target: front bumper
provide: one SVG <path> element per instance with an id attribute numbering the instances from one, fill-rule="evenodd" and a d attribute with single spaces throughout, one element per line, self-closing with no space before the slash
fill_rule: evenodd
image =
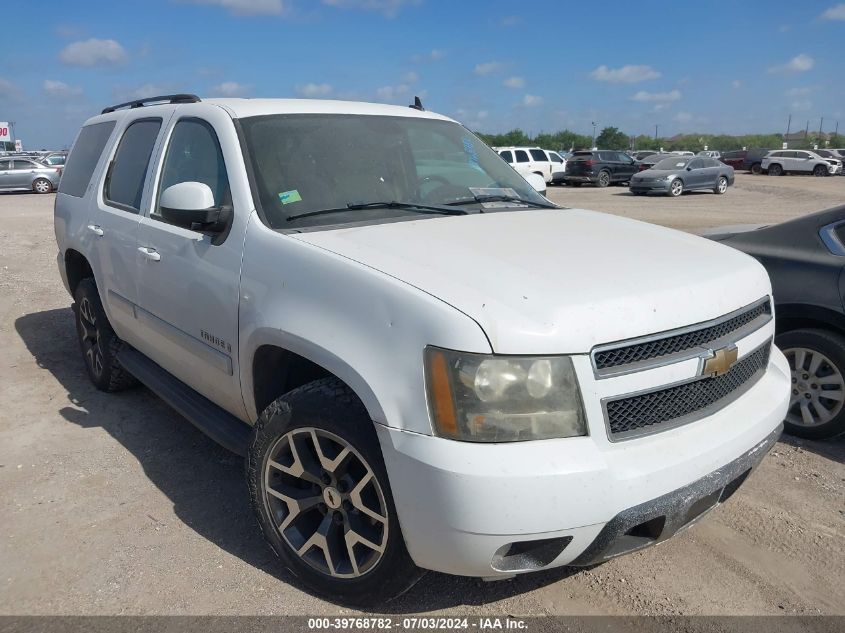
<path id="1" fill-rule="evenodd" d="M 645 437 L 614 443 L 597 436 L 528 442 L 480 444 L 453 441 L 376 425 L 406 546 L 417 566 L 463 576 L 500 577 L 570 564 L 588 564 L 664 540 L 728 497 L 743 480 L 749 469 L 757 465 L 776 439 L 788 406 L 790 373 L 784 356 L 773 348 L 768 371 L 744 395 L 710 416 L 693 423 Z M 650 522 L 657 512 L 665 518 L 659 531 Z"/>
<path id="2" fill-rule="evenodd" d="M 650 180 L 648 181 L 631 181 L 629 187 L 629 191 L 640 193 L 640 192 L 647 193 L 651 192 L 658 193 L 668 193 L 671 181 L 661 180 Z"/>

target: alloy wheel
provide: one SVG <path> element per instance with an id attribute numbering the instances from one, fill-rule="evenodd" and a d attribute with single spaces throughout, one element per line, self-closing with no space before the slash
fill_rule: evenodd
<path id="1" fill-rule="evenodd" d="M 51 189 L 51 185 L 46 180 L 40 179 L 35 181 L 34 186 L 36 193 L 49 193 Z"/>
<path id="2" fill-rule="evenodd" d="M 671 183 L 671 192 L 672 196 L 680 196 L 683 191 L 683 184 L 680 180 L 676 180 Z"/>
<path id="3" fill-rule="evenodd" d="M 826 356 L 818 351 L 806 348 L 789 348 L 783 350 L 791 369 L 792 392 L 786 421 L 798 426 L 812 427 L 826 424 L 839 414 L 845 402 L 845 380 L 840 369 Z"/>
<path id="4" fill-rule="evenodd" d="M 598 183 L 600 187 L 605 187 L 609 185 L 610 179 L 609 175 L 605 172 L 600 172 L 598 179 Z"/>
<path id="5" fill-rule="evenodd" d="M 728 187 L 727 180 L 727 179 L 723 177 L 719 179 L 718 185 L 718 189 L 719 193 L 724 193 L 726 192 Z"/>
<path id="6" fill-rule="evenodd" d="M 372 570 L 380 561 L 387 545 L 389 521 L 385 496 L 372 468 L 358 451 L 342 438 L 325 430 L 309 427 L 291 430 L 278 439 L 269 453 L 264 468 L 264 500 L 269 516 L 284 540 L 294 553 L 313 568 L 329 576 L 339 578 L 357 578 Z"/>
<path id="7" fill-rule="evenodd" d="M 79 305 L 77 320 L 85 358 L 94 375 L 98 377 L 102 374 L 103 368 L 103 357 L 100 332 L 97 326 L 97 318 L 92 305 L 88 298 L 83 298 Z"/>

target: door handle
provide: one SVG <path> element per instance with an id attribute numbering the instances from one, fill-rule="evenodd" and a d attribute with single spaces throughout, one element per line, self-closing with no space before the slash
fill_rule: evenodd
<path id="1" fill-rule="evenodd" d="M 161 256 L 154 248 L 146 247 L 138 247 L 138 251 L 144 256 L 148 259 L 152 261 L 161 261 Z"/>
<path id="2" fill-rule="evenodd" d="M 87 228 L 92 232 L 99 237 L 103 237 L 104 233 L 103 229 L 100 226 L 91 224 L 93 225 L 88 225 Z"/>

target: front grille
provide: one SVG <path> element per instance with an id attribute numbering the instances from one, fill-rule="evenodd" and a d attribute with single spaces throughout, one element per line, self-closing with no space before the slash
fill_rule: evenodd
<path id="1" fill-rule="evenodd" d="M 616 440 L 661 431 L 694 421 L 708 415 L 715 410 L 724 407 L 751 387 L 764 372 L 768 364 L 771 346 L 769 342 L 739 361 L 725 375 L 705 378 L 654 391 L 621 398 L 604 402 L 606 418 L 611 439 Z"/>
<path id="2" fill-rule="evenodd" d="M 598 350 L 593 354 L 595 367 L 599 372 L 652 360 L 659 360 L 665 357 L 688 352 L 694 348 L 705 347 L 717 340 L 736 332 L 759 320 L 758 327 L 768 321 L 772 314 L 770 300 L 766 300 L 716 321 L 704 324 L 700 328 L 688 330 L 676 334 L 668 333 L 664 336 Z"/>

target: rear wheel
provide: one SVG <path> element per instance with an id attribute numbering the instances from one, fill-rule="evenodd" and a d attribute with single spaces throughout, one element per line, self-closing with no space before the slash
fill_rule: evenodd
<path id="1" fill-rule="evenodd" d="M 783 173 L 783 169 L 781 165 L 775 163 L 770 165 L 768 169 L 768 175 L 773 176 L 781 176 Z"/>
<path id="2" fill-rule="evenodd" d="M 751 166 L 750 170 L 752 174 L 757 175 L 763 174 L 762 173 L 762 167 L 760 163 L 755 163 Z"/>
<path id="3" fill-rule="evenodd" d="M 38 178 L 32 183 L 32 188 L 35 193 L 44 194 L 51 193 L 53 189 L 52 183 L 48 180 L 44 178 Z"/>
<path id="4" fill-rule="evenodd" d="M 827 176 L 829 172 L 827 168 L 823 165 L 820 164 L 815 166 L 812 172 L 814 176 L 819 177 Z"/>
<path id="5" fill-rule="evenodd" d="M 336 378 L 326 378 L 307 384 L 279 398 L 264 411 L 256 425 L 247 460 L 247 475 L 252 504 L 265 537 L 283 564 L 309 589 L 333 600 L 356 605 L 380 605 L 409 589 L 422 575 L 407 553 L 392 498 L 388 479 L 373 422 L 354 393 Z"/>
<path id="6" fill-rule="evenodd" d="M 727 191 L 728 185 L 728 181 L 726 177 L 722 176 L 717 181 L 716 187 L 714 189 L 714 193 L 719 194 L 723 194 Z"/>
<path id="7" fill-rule="evenodd" d="M 604 170 L 599 173 L 597 178 L 596 185 L 601 188 L 604 188 L 610 185 L 611 180 L 610 173 Z"/>
<path id="8" fill-rule="evenodd" d="M 677 197 L 681 195 L 684 191 L 684 187 L 683 182 L 679 179 L 674 179 L 670 185 L 669 191 L 669 195 L 673 197 Z"/>
<path id="9" fill-rule="evenodd" d="M 812 439 L 830 438 L 845 432 L 845 361 L 845 338 L 829 331 L 806 329 L 783 333 L 776 338 L 776 343 L 782 350 L 790 365 L 792 388 L 789 408 L 784 423 L 786 433 Z"/>

